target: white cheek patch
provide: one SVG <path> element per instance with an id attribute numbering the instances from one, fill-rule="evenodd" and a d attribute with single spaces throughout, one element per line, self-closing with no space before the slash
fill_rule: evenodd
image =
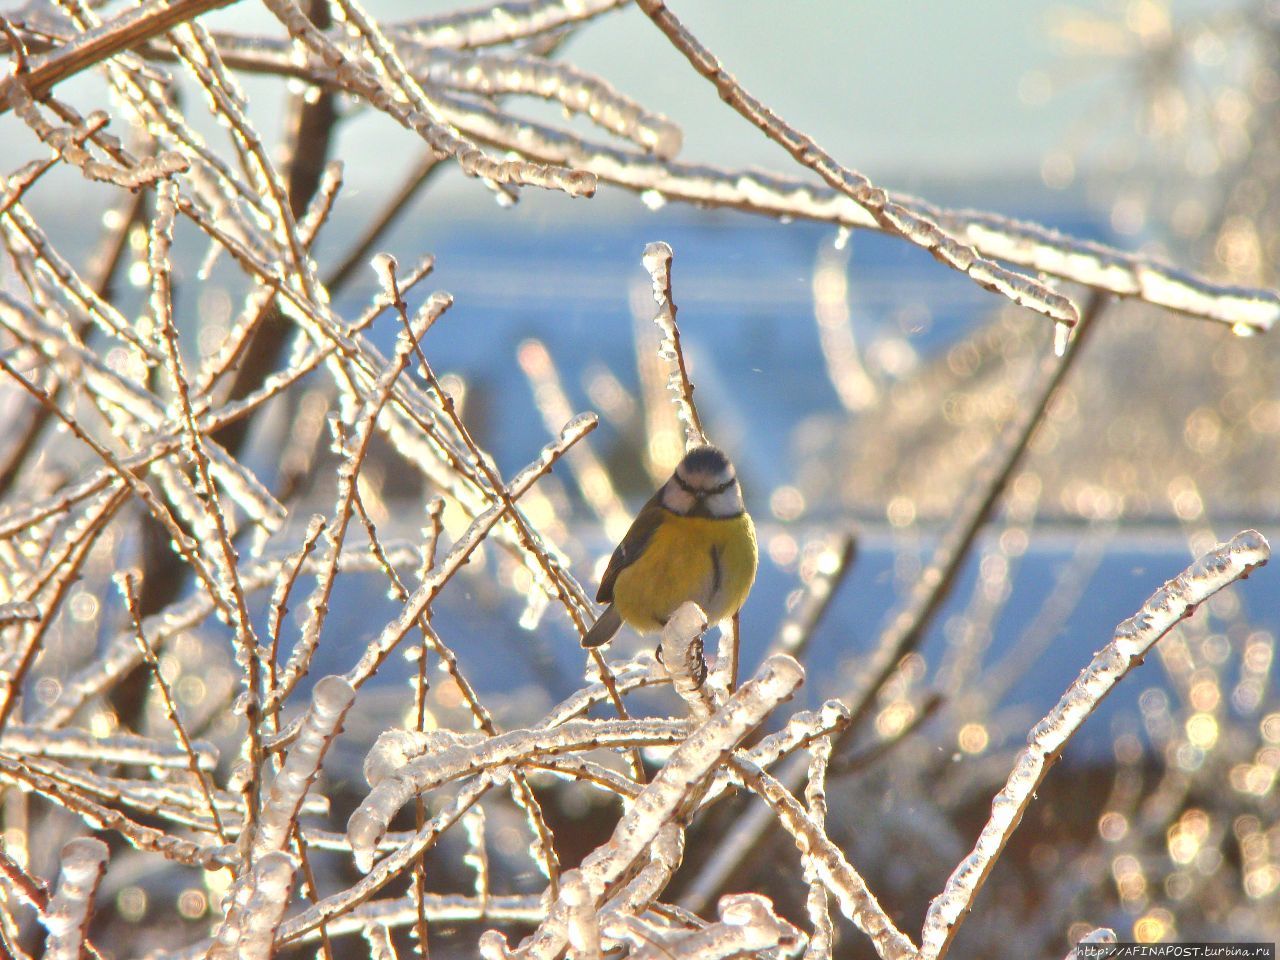
<path id="1" fill-rule="evenodd" d="M 662 505 L 667 509 L 679 515 L 687 515 L 692 511 L 695 505 L 695 499 L 693 495 L 685 491 L 673 482 L 669 481 L 663 487 L 661 499 Z"/>
<path id="2" fill-rule="evenodd" d="M 735 483 L 727 489 L 708 497 L 705 502 L 708 512 L 714 517 L 726 517 L 735 516 L 745 511 L 739 485 Z"/>

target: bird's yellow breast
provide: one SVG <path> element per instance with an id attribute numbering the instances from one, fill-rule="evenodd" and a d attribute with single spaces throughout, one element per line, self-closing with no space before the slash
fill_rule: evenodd
<path id="1" fill-rule="evenodd" d="M 738 612 L 751 588 L 757 570 L 757 547 L 753 523 L 747 514 L 725 519 L 681 516 L 667 512 L 638 558 L 619 573 L 613 589 L 613 602 L 622 619 L 641 633 L 658 630 L 680 605 L 690 600 L 699 604 L 712 624 Z"/>

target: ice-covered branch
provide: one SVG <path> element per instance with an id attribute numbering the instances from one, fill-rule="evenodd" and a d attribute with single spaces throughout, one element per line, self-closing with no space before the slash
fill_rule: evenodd
<path id="1" fill-rule="evenodd" d="M 106 868 L 108 852 L 107 844 L 95 838 L 79 838 L 69 842 L 62 848 L 60 878 L 54 895 L 41 917 L 41 922 L 48 931 L 44 956 L 50 960 L 79 960 L 93 912 L 93 899 L 99 882 Z"/>
<path id="2" fill-rule="evenodd" d="M 673 394 L 679 416 L 685 430 L 687 448 L 708 443 L 693 399 L 694 388 L 689 377 L 676 321 L 676 307 L 674 303 L 671 282 L 672 249 L 667 243 L 659 241 L 646 245 L 643 256 L 643 263 L 651 278 L 654 298 L 658 308 L 654 320 L 662 337 L 659 349 L 659 357 L 673 366 L 667 383 Z"/>
<path id="3" fill-rule="evenodd" d="M 354 701 L 355 691 L 345 679 L 335 676 L 326 676 L 317 682 L 312 694 L 312 699 L 297 738 L 286 755 L 284 765 L 264 793 L 262 813 L 251 848 L 250 861 L 255 863 L 270 851 L 284 849 L 296 821 L 307 791 L 316 778 L 325 753 L 340 731 L 343 719 Z"/>
<path id="4" fill-rule="evenodd" d="M 488 736 L 478 733 L 462 735 L 447 731 L 431 731 L 420 734 L 409 729 L 384 732 L 366 758 L 365 775 L 373 789 L 350 818 L 347 831 L 358 863 L 367 866 L 375 845 L 396 812 L 412 798 L 452 780 L 530 760 L 572 752 L 602 748 L 676 744 L 688 733 L 688 723 L 680 720 L 652 719 L 644 720 L 572 720 L 552 728 L 514 731 Z"/>
<path id="5" fill-rule="evenodd" d="M 33 98 L 43 97 L 55 84 L 166 31 L 178 24 L 217 7 L 226 5 L 231 0 L 172 0 L 172 2 L 150 2 L 125 11 L 117 17 L 81 34 L 72 41 L 47 54 L 33 59 L 24 66 L 23 82 Z M 0 84 L 0 116 L 11 106 L 4 86 Z"/>
<path id="6" fill-rule="evenodd" d="M 405 68 L 390 42 L 351 0 L 344 0 L 343 9 L 347 19 L 365 40 L 380 71 L 374 74 L 315 27 L 293 0 L 268 0 L 267 5 L 295 39 L 310 49 L 372 105 L 390 115 L 408 129 L 417 132 L 437 154 L 455 159 L 466 174 L 498 184 L 531 185 L 566 191 L 572 196 L 591 196 L 597 181 L 593 174 L 522 160 L 496 160 L 485 154 L 446 120 Z"/>
<path id="7" fill-rule="evenodd" d="M 1199 318 L 1221 322 L 1240 330 L 1268 331 L 1280 315 L 1280 295 L 1275 290 L 1228 285 L 1171 266 L 1159 260 L 1070 236 L 1032 222 L 1011 220 L 989 212 L 943 209 L 911 196 L 888 191 L 890 202 L 931 218 L 953 235 L 964 238 L 979 254 L 1122 297 L 1134 298 Z M 604 146 L 530 121 L 517 121 L 481 105 L 462 105 L 444 98 L 441 109 L 461 128 L 482 142 L 519 148 L 527 155 L 574 164 L 596 174 L 601 180 L 639 193 L 709 207 L 726 207 L 776 218 L 800 218 L 860 229 L 882 229 L 874 217 L 840 190 L 771 172 L 664 161 Z"/>
<path id="8" fill-rule="evenodd" d="M 455 541 L 441 562 L 410 596 L 399 616 L 389 624 L 366 650 L 358 664 L 346 675 L 348 680 L 357 687 L 372 674 L 385 657 L 413 627 L 444 586 L 457 572 L 508 510 L 508 504 L 517 500 L 575 444 L 594 429 L 598 422 L 594 414 L 581 414 L 565 424 L 558 439 L 544 447 L 540 457 L 515 476 L 507 486 L 505 499 L 481 512 Z"/>
<path id="9" fill-rule="evenodd" d="M 862 877 L 827 836 L 823 826 L 815 822 L 804 808 L 778 780 L 747 762 L 734 758 L 733 765 L 746 783 L 767 803 L 779 821 L 794 838 L 797 845 L 841 907 L 841 912 L 869 936 L 882 960 L 908 960 L 916 955 L 916 947 L 895 925 L 870 891 Z"/>
<path id="10" fill-rule="evenodd" d="M 504 44 L 532 37 L 579 23 L 623 5 L 628 0 L 502 0 L 476 9 L 423 19 L 403 25 L 397 32 L 417 40 L 426 46 L 450 49 L 463 49 Z"/>
<path id="11" fill-rule="evenodd" d="M 695 808 L 707 779 L 726 754 L 781 703 L 790 697 L 803 680 L 803 671 L 792 658 L 776 655 L 764 663 L 755 677 L 733 694 L 721 709 L 684 740 L 641 794 L 634 800 L 614 830 L 610 840 L 585 857 L 579 870 L 595 904 L 599 904 L 616 886 L 631 877 L 662 827 L 668 823 L 683 823 Z M 567 917 L 569 910 L 562 897 L 551 907 L 546 921 L 519 946 L 518 954 L 530 960 L 547 960 L 560 954 L 567 942 Z"/>
<path id="12" fill-rule="evenodd" d="M 1045 776 L 1070 739 L 1106 695 L 1134 667 L 1139 664 L 1159 639 L 1209 597 L 1267 562 L 1271 551 L 1265 537 L 1249 529 L 1209 552 L 1151 596 L 1136 615 L 1118 626 L 1112 641 L 1099 651 L 1046 717 L 1029 732 L 1028 745 L 1018 756 L 1004 787 L 992 801 L 992 814 L 969 855 L 955 868 L 944 889 L 930 904 L 922 933 L 920 960 L 937 960 L 945 955 L 965 916 Z"/>
<path id="13" fill-rule="evenodd" d="M 630 960 L 663 960 L 675 956 L 685 960 L 727 960 L 757 951 L 778 950 L 780 956 L 792 956 L 805 940 L 801 931 L 775 913 L 771 902 L 765 897 L 755 894 L 737 894 L 723 897 L 718 904 L 719 921 L 703 929 L 645 946 L 631 953 Z"/>
<path id="14" fill-rule="evenodd" d="M 638 4 L 697 71 L 714 84 L 721 98 L 778 144 L 784 147 L 798 163 L 818 173 L 831 187 L 850 198 L 883 229 L 929 251 L 940 262 L 969 276 L 973 281 L 1061 324 L 1072 325 L 1079 319 L 1074 305 L 1065 297 L 1030 276 L 1010 271 L 980 256 L 976 250 L 950 236 L 924 214 L 895 202 L 887 193 L 860 174 L 839 164 L 810 138 L 786 124 L 764 104 L 749 94 L 704 45 L 694 37 L 660 0 L 636 0 Z"/>
<path id="15" fill-rule="evenodd" d="M 274 938 L 288 904 L 296 865 L 294 857 L 278 850 L 267 853 L 254 863 L 244 883 L 237 885 L 229 896 L 227 915 L 215 934 L 207 955 L 208 960 L 267 960 L 274 952 Z"/>
<path id="16" fill-rule="evenodd" d="M 10 725 L 0 737 L 0 749 L 18 756 L 34 757 L 41 756 L 65 760 L 77 760 L 93 764 L 132 764 L 175 769 L 188 767 L 190 757 L 183 746 L 133 734 L 116 734 L 100 737 L 79 729 L 47 730 L 26 726 Z M 216 746 L 206 741 L 194 741 L 191 745 L 200 770 L 211 771 L 217 766 L 219 754 Z"/>
<path id="17" fill-rule="evenodd" d="M 716 705 L 706 684 L 708 673 L 703 651 L 702 637 L 707 627 L 706 616 L 695 602 L 689 601 L 678 608 L 663 628 L 659 647 L 663 663 L 671 677 L 674 689 L 688 705 L 694 720 L 703 721 L 714 712 Z"/>

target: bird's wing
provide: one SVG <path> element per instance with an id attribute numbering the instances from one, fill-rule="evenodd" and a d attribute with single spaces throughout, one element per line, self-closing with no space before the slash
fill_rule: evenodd
<path id="1" fill-rule="evenodd" d="M 663 518 L 664 509 L 660 504 L 660 490 L 642 507 L 629 529 L 613 553 L 602 577 L 596 600 L 601 603 L 612 602 L 614 584 L 618 575 L 641 555 Z"/>

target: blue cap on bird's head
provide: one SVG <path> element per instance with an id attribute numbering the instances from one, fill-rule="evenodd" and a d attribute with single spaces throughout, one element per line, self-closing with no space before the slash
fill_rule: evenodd
<path id="1" fill-rule="evenodd" d="M 708 444 L 696 447 L 688 451 L 676 468 L 675 474 L 683 485 L 696 491 L 710 490 L 724 487 L 735 479 L 734 468 L 725 453 L 717 447 Z"/>

